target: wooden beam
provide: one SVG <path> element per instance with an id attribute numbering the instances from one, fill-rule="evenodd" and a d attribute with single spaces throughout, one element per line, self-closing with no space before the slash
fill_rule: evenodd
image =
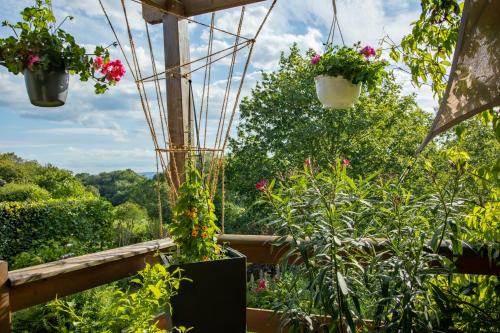
<path id="1" fill-rule="evenodd" d="M 264 1 L 266 0 L 140 0 L 143 2 L 142 9 L 142 13 L 143 17 L 147 22 L 152 24 L 161 23 L 163 14 L 158 8 L 169 12 L 177 16 L 189 17 L 203 14 L 250 4 Z"/>
<path id="2" fill-rule="evenodd" d="M 0 261 L 0 332 L 7 333 L 11 332 L 11 311 L 9 291 L 8 271 L 8 267 L 7 262 Z"/>
<path id="3" fill-rule="evenodd" d="M 186 149 L 190 142 L 189 132 L 193 135 L 193 128 L 191 112 L 189 105 L 189 81 L 190 77 L 185 77 L 190 70 L 190 66 L 181 66 L 167 76 L 166 81 L 167 101 L 168 123 L 168 127 L 170 138 L 171 148 L 175 148 Z M 165 63 L 165 68 L 180 66 L 178 65 L 189 63 L 190 56 L 189 52 L 188 23 L 185 19 L 181 19 L 173 15 L 163 15 L 163 24 Z M 185 181 L 185 167 L 186 151 L 170 153 L 170 171 L 173 176 L 174 185 L 177 189 Z"/>
<path id="4" fill-rule="evenodd" d="M 169 239 L 152 241 L 67 259 L 45 264 L 12 271 L 8 274 L 10 285 L 10 307 L 13 312 L 38 304 L 44 303 L 53 299 L 57 296 L 61 297 L 115 281 L 134 274 L 145 267 L 146 263 L 154 263 L 159 260 L 155 255 L 158 251 L 167 249 L 173 246 L 173 241 Z"/>
<path id="5" fill-rule="evenodd" d="M 277 264 L 282 256 L 290 248 L 289 244 L 285 243 L 279 246 L 273 245 L 278 236 L 252 235 L 239 235 L 225 234 L 219 236 L 218 241 L 222 244 L 226 244 L 231 247 L 247 256 L 248 263 L 267 264 Z M 439 254 L 448 258 L 455 263 L 455 273 L 466 274 L 491 275 L 500 276 L 500 265 L 490 261 L 487 256 L 487 251 L 476 251 L 467 245 L 463 243 L 463 254 L 456 256 L 453 255 L 450 242 L 445 240 L 441 245 L 438 251 Z M 382 239 L 367 239 L 364 241 L 374 247 L 376 251 L 383 251 L 386 247 L 386 240 Z"/>

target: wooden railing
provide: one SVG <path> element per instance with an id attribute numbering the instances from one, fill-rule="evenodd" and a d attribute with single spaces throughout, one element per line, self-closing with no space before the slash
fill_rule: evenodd
<path id="1" fill-rule="evenodd" d="M 8 271 L 7 263 L 0 261 L 0 333 L 10 332 L 12 312 L 18 311 L 34 305 L 45 303 L 55 298 L 72 294 L 115 281 L 134 274 L 143 269 L 146 263 L 154 263 L 159 260 L 154 254 L 159 251 L 163 251 L 173 246 L 173 242 L 169 239 L 162 239 L 67 259 L 45 264 L 12 271 Z M 273 246 L 276 236 L 238 235 L 226 235 L 219 236 L 219 242 L 226 244 L 246 255 L 248 262 L 257 263 L 275 264 L 288 249 L 290 245 Z M 470 248 L 465 246 L 462 255 L 453 258 L 456 266 L 456 272 L 469 274 L 500 275 L 500 265 L 491 264 L 487 258 L 480 255 Z M 268 331 L 272 331 L 269 324 L 261 322 L 263 317 L 269 318 L 268 314 L 260 315 L 256 309 L 248 309 L 248 329 L 262 333 L 256 328 L 269 327 Z M 444 242 L 438 252 L 452 259 L 452 253 L 449 249 L 448 243 Z M 376 247 L 383 247 L 384 241 L 366 240 Z"/>

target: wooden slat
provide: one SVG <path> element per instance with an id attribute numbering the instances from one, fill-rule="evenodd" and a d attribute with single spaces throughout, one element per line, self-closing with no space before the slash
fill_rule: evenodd
<path id="1" fill-rule="evenodd" d="M 274 315 L 274 311 L 262 309 L 252 308 L 247 308 L 246 315 L 247 313 L 247 330 L 251 332 L 262 333 L 273 333 L 280 332 L 279 327 L 280 323 L 280 319 L 278 315 Z M 285 329 L 281 332 L 286 333 L 288 330 Z"/>
<path id="2" fill-rule="evenodd" d="M 244 254 L 247 258 L 248 262 L 259 264 L 272 264 L 277 263 L 282 255 L 291 247 L 288 243 L 281 246 L 277 246 L 273 245 L 277 238 L 276 236 L 259 235 L 242 235 L 224 234 L 219 236 L 218 240 L 220 244 L 225 244 Z"/>
<path id="3" fill-rule="evenodd" d="M 38 304 L 44 303 L 57 297 L 61 297 L 115 281 L 134 274 L 143 269 L 146 263 L 153 263 L 159 261 L 155 255 L 157 251 L 168 249 L 174 244 L 169 238 L 156 241 L 152 241 L 68 259 L 9 272 L 10 290 L 10 305 L 13 312 Z"/>
<path id="4" fill-rule="evenodd" d="M 11 330 L 11 312 L 9 292 L 8 275 L 8 266 L 6 262 L 0 260 L 0 332 L 5 333 L 9 333 Z"/>
<path id="5" fill-rule="evenodd" d="M 189 17 L 222 10 L 264 1 L 266 0 L 181 0 L 142 0 L 142 17 L 149 23 L 154 24 L 161 23 L 164 12 L 156 8 L 161 8 L 162 10 L 167 11 L 177 16 Z"/>
<path id="6" fill-rule="evenodd" d="M 203 14 L 222 10 L 250 4 L 265 1 L 263 0 L 183 0 L 185 13 L 185 16 L 194 16 Z"/>

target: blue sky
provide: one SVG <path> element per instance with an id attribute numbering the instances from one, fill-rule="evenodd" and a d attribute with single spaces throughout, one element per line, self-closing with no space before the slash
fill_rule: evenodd
<path id="1" fill-rule="evenodd" d="M 129 72 L 119 84 L 104 95 L 94 95 L 91 82 L 80 82 L 77 77 L 72 77 L 66 106 L 58 108 L 38 108 L 30 105 L 25 89 L 23 75 L 14 76 L 1 67 L 0 72 L 0 152 L 14 152 L 25 159 L 35 159 L 42 163 L 49 163 L 78 172 L 97 172 L 128 168 L 141 172 L 155 170 L 153 147 L 135 85 Z M 320 50 L 327 36 L 332 17 L 331 0 L 279 0 L 256 45 L 253 59 L 242 94 L 248 95 L 253 85 L 259 80 L 260 72 L 276 69 L 280 53 L 287 50 L 295 41 L 303 51 L 309 48 Z M 360 41 L 364 44 L 377 45 L 380 39 L 387 34 L 396 41 L 411 30 L 410 23 L 419 16 L 419 0 L 337 0 L 338 17 L 346 44 Z M 95 45 L 107 45 L 115 40 L 103 16 L 97 0 L 52 0 L 57 18 L 72 14 L 76 19 L 64 25 L 65 30 L 72 33 L 78 42 L 91 51 Z M 208 127 L 209 140 L 214 138 L 228 67 L 228 59 L 214 66 L 213 80 Z M 140 6 L 126 0 L 139 57 L 146 73 L 150 70 L 150 64 Z M 272 1 L 268 1 L 248 6 L 245 15 L 243 35 L 252 36 Z M 205 55 L 209 29 L 191 23 L 189 27 L 192 60 Z M 404 93 L 416 93 L 419 105 L 430 112 L 436 104 L 429 89 L 414 89 L 405 73 L 397 73 L 398 80 L 404 87 Z M 0 5 L 0 19 L 16 22 L 21 9 L 33 2 L 26 0 L 1 0 Z M 121 40 L 127 44 L 124 22 L 119 0 L 103 0 L 118 31 Z M 238 8 L 216 13 L 216 26 L 235 32 L 240 13 Z M 151 28 L 152 38 L 158 68 L 163 69 L 163 44 L 161 26 L 157 25 Z M 230 46 L 233 41 L 232 37 L 217 32 L 214 42 L 215 50 Z M 200 100 L 203 76 L 202 71 L 193 76 L 195 100 Z M 236 78 L 241 73 L 244 54 L 237 61 Z M 112 51 L 112 57 L 124 59 L 117 49 Z M 5 37 L 10 33 L 6 28 L 0 28 L 0 36 Z M 209 15 L 195 17 L 198 21 L 208 22 Z"/>

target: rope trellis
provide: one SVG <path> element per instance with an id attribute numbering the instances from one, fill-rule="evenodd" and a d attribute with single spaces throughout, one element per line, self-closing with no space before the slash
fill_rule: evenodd
<path id="1" fill-rule="evenodd" d="M 149 132 L 152 138 L 156 158 L 157 178 L 156 177 L 160 225 L 160 232 L 163 237 L 162 207 L 160 177 L 163 176 L 170 189 L 169 200 L 172 204 L 177 196 L 175 184 L 179 184 L 181 179 L 175 159 L 175 154 L 186 154 L 193 158 L 197 157 L 200 171 L 209 190 L 211 199 L 215 197 L 219 182 L 219 173 L 223 172 L 221 176 L 222 213 L 221 222 L 224 233 L 224 154 L 237 109 L 245 79 L 253 52 L 255 43 L 277 0 L 273 1 L 252 39 L 241 35 L 246 7 L 242 7 L 236 32 L 231 32 L 215 26 L 215 13 L 211 14 L 209 24 L 168 12 L 150 0 L 129 0 L 133 3 L 149 6 L 165 14 L 175 16 L 209 29 L 209 34 L 206 55 L 188 62 L 166 68 L 162 71 L 158 69 L 149 27 L 146 20 L 144 32 L 147 42 L 147 52 L 149 52 L 150 69 L 151 73 L 144 75 L 146 71 L 144 60 L 140 61 L 125 1 L 120 0 L 124 18 L 131 58 L 126 51 L 126 46 L 121 42 L 116 29 L 102 1 L 98 0 L 103 13 L 111 29 L 136 85 Z M 187 146 L 179 147 L 172 144 L 169 128 L 168 111 L 160 82 L 170 77 L 187 80 L 188 85 L 189 117 L 186 132 L 189 138 Z M 212 65 L 230 57 L 224 93 L 220 109 L 211 107 L 214 98 L 210 96 L 214 75 Z M 195 109 L 195 97 L 191 75 L 200 70 L 204 70 L 199 112 Z M 225 37 L 235 38 L 232 45 L 214 52 L 215 32 L 223 33 Z M 207 132 L 209 125 L 210 115 L 218 117 L 218 123 L 213 146 L 208 143 Z M 245 53 L 242 72 L 235 77 L 238 55 Z M 156 97 L 151 99 L 151 89 Z M 190 69 L 193 64 L 197 64 L 196 68 Z M 239 84 L 234 83 L 239 79 Z M 192 126 L 194 122 L 194 134 Z"/>

